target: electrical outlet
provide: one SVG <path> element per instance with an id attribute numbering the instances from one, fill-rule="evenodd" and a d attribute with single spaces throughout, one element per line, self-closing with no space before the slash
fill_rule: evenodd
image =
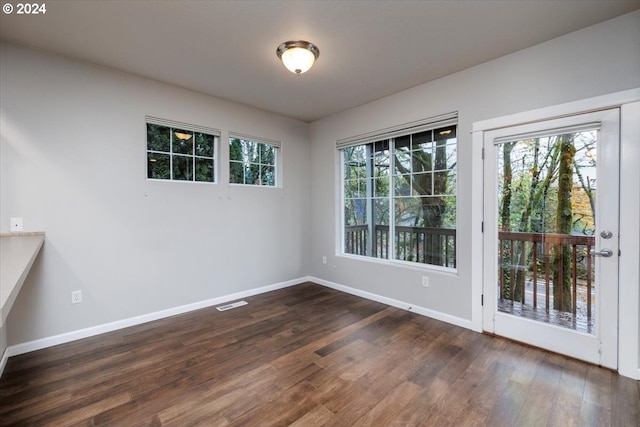
<path id="1" fill-rule="evenodd" d="M 10 231 L 13 232 L 18 232 L 23 231 L 23 218 L 11 218 L 10 221 Z"/>
<path id="2" fill-rule="evenodd" d="M 327 258 L 326 256 L 322 256 L 322 264 L 326 265 L 327 263 Z"/>
<path id="3" fill-rule="evenodd" d="M 82 302 L 82 292 L 81 290 L 71 291 L 71 303 L 73 304 L 77 304 Z"/>
<path id="4" fill-rule="evenodd" d="M 422 286 L 425 287 L 429 287 L 429 277 L 427 276 L 422 276 Z"/>

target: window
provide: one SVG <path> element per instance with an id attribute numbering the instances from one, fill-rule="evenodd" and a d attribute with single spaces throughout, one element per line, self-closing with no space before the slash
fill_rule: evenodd
<path id="1" fill-rule="evenodd" d="M 188 124 L 172 122 L 166 120 L 147 117 L 147 178 L 152 179 L 182 181 L 209 182 L 215 182 L 215 159 L 216 147 L 219 136 L 219 131 Z"/>
<path id="2" fill-rule="evenodd" d="M 343 221 L 343 253 L 426 264 L 452 268 L 456 267 L 456 211 L 457 114 L 389 130 L 376 135 L 358 137 L 337 142 L 342 155 Z"/>
<path id="3" fill-rule="evenodd" d="M 254 138 L 248 139 L 239 135 L 234 134 L 230 134 L 229 140 L 230 148 L 230 169 L 229 182 L 233 184 L 239 184 L 276 187 L 277 183 L 277 160 L 278 150 L 280 143 L 275 141 L 267 142 L 263 141 L 259 141 Z"/>

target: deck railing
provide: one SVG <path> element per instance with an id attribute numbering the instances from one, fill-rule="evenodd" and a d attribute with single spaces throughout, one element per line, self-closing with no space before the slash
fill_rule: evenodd
<path id="1" fill-rule="evenodd" d="M 576 328 L 576 322 L 584 323 L 584 331 L 593 331 L 594 313 L 593 283 L 594 265 L 591 255 L 595 242 L 594 236 L 511 232 L 498 232 L 499 244 L 499 267 L 498 271 L 499 309 L 526 317 L 539 318 L 546 315 L 550 322 L 569 324 Z M 374 239 L 369 243 L 369 225 L 345 227 L 345 253 L 388 259 L 391 258 L 441 266 L 456 267 L 456 229 L 395 226 L 395 253 L 393 257 L 389 256 L 390 245 L 389 226 L 377 224 L 373 229 Z M 570 293 L 557 292 L 554 299 L 554 280 L 558 283 L 566 282 L 562 274 L 570 271 Z M 570 309 L 554 310 L 554 306 L 567 307 L 562 298 L 570 298 Z M 564 268 L 568 262 L 569 268 Z"/>
<path id="2" fill-rule="evenodd" d="M 559 284 L 565 282 L 563 275 L 565 264 L 569 263 L 572 314 L 575 316 L 580 305 L 578 299 L 581 294 L 586 301 L 586 315 L 589 320 L 592 316 L 593 261 L 591 254 L 595 241 L 594 236 L 511 232 L 499 232 L 499 290 L 501 298 L 524 305 L 531 305 L 534 309 L 543 308 L 548 313 L 554 304 L 552 300 L 553 296 L 554 277 Z M 557 306 L 568 306 L 562 302 L 564 292 L 557 292 Z M 527 284 L 531 292 L 526 292 Z M 542 293 L 542 302 L 538 296 Z"/>
<path id="3" fill-rule="evenodd" d="M 392 259 L 396 259 L 456 268 L 456 229 L 417 227 L 395 226 L 395 255 Z M 376 225 L 373 231 L 376 237 L 369 245 L 369 227 L 365 225 L 354 226 L 345 227 L 345 252 L 358 255 L 365 255 L 385 259 L 389 258 L 390 238 L 389 227 L 385 225 Z"/>

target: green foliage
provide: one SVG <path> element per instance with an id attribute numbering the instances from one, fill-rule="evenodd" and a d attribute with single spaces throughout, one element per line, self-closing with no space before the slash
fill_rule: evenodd
<path id="1" fill-rule="evenodd" d="M 276 148 L 272 145 L 236 138 L 230 138 L 230 183 L 272 186 L 276 186 Z"/>
<path id="2" fill-rule="evenodd" d="M 582 234 L 590 235 L 594 234 L 596 181 L 594 154 L 597 134 L 595 130 L 577 133 L 509 142 L 499 145 L 498 162 L 498 184 L 499 230 L 533 233 Z M 519 302 L 523 296 L 522 289 L 526 272 L 538 267 L 532 265 L 532 246 L 521 244 L 511 248 L 509 242 L 504 242 L 500 248 L 502 255 L 503 298 L 510 298 L 512 285 L 514 299 Z M 572 275 L 583 277 L 588 273 L 581 263 L 585 257 L 580 258 L 574 272 L 570 266 L 571 249 L 566 245 L 555 245 L 550 252 L 554 290 L 554 308 L 563 311 L 572 311 L 570 283 Z"/>
<path id="3" fill-rule="evenodd" d="M 147 150 L 153 151 L 164 152 L 170 152 L 170 141 L 171 131 L 169 127 L 147 123 Z"/>
<path id="4" fill-rule="evenodd" d="M 215 178 L 214 161 L 215 143 L 216 137 L 212 135 L 147 123 L 147 177 L 153 179 L 210 182 L 214 182 Z"/>
<path id="5" fill-rule="evenodd" d="M 155 179 L 171 179 L 170 162 L 170 155 L 166 154 L 151 153 L 147 153 L 148 162 L 147 163 L 147 170 L 148 178 Z"/>

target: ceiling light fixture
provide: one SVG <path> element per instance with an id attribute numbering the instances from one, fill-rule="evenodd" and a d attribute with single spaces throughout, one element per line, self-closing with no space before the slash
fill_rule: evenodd
<path id="1" fill-rule="evenodd" d="M 276 53 L 287 69 L 296 74 L 299 75 L 309 70 L 319 56 L 319 48 L 310 42 L 298 40 L 300 41 L 287 41 L 278 46 Z"/>
<path id="2" fill-rule="evenodd" d="M 190 134 L 184 133 L 177 131 L 173 133 L 175 134 L 175 136 L 181 140 L 187 140 L 191 138 L 193 136 Z"/>

